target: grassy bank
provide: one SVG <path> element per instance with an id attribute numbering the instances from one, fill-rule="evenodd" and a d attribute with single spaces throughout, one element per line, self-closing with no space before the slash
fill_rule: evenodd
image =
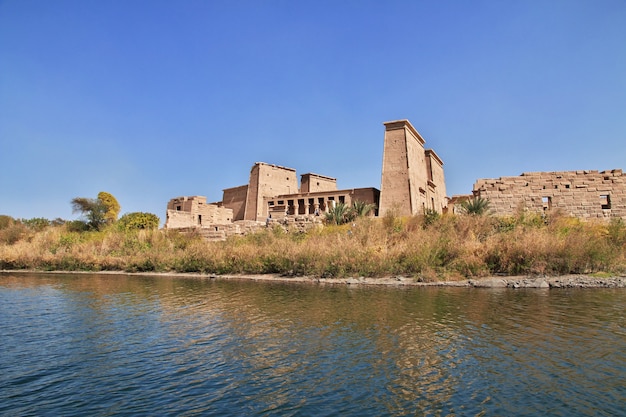
<path id="1" fill-rule="evenodd" d="M 18 221 L 0 229 L 0 269 L 16 269 L 101 271 L 110 270 L 133 272 L 194 272 L 224 274 L 262 274 L 266 273 L 328 277 L 405 275 L 428 281 L 485 276 L 496 274 L 546 274 L 551 275 L 603 273 L 616 275 L 626 273 L 626 224 L 620 220 L 604 223 L 593 223 L 565 217 L 544 218 L 537 215 L 522 213 L 515 217 L 499 218 L 484 216 L 420 216 L 402 218 L 390 215 L 380 219 L 364 218 L 343 226 L 329 226 L 303 234 L 286 233 L 279 227 L 243 237 L 232 238 L 223 242 L 205 242 L 198 236 L 155 230 L 122 231 L 114 227 L 98 232 L 76 232 L 63 225 L 33 228 Z"/>

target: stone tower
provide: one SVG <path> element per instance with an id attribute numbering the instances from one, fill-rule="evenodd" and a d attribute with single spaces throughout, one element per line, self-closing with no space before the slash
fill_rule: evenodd
<path id="1" fill-rule="evenodd" d="M 244 220 L 249 220 L 262 221 L 267 217 L 268 212 L 264 202 L 264 198 L 278 195 L 299 193 L 298 182 L 295 169 L 275 165 L 258 162 L 251 169 L 249 184 L 247 189 L 247 193 L 245 207 Z"/>
<path id="2" fill-rule="evenodd" d="M 408 120 L 398 120 L 384 123 L 385 129 L 379 215 L 383 216 L 390 210 L 395 210 L 397 215 L 404 216 L 422 214 L 428 209 L 441 213 L 447 205 L 445 182 L 443 171 L 443 163 L 433 150 L 428 150 L 424 148 L 425 141 Z"/>

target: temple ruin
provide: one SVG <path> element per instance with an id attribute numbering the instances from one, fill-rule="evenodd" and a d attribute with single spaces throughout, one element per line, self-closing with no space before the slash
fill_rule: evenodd
<path id="1" fill-rule="evenodd" d="M 473 197 L 481 197 L 489 201 L 492 214 L 501 216 L 514 215 L 520 208 L 540 212 L 560 209 L 566 215 L 582 218 L 626 218 L 626 186 L 621 168 L 608 171 L 575 171 L 524 173 L 517 177 L 502 177 L 495 179 L 481 179 L 476 182 L 470 195 L 447 197 L 442 159 L 431 149 L 426 149 L 424 139 L 408 120 L 385 122 L 381 184 L 381 189 L 369 188 L 338 189 L 336 178 L 312 173 L 301 174 L 299 182 L 295 169 L 258 161 L 251 167 L 248 184 L 224 189 L 222 201 L 208 204 L 203 196 L 178 197 L 170 200 L 167 207 L 165 229 L 186 229 L 199 231 L 208 239 L 222 239 L 227 236 L 246 233 L 276 222 L 286 225 L 290 224 L 300 230 L 322 222 L 325 214 L 338 204 L 351 205 L 357 201 L 375 205 L 377 209 L 371 215 L 381 216 L 391 212 L 400 216 L 413 216 L 431 211 L 439 213 L 457 213 L 459 203 Z"/>
<path id="2" fill-rule="evenodd" d="M 356 201 L 375 205 L 376 209 L 371 215 L 378 215 L 393 209 L 400 215 L 410 215 L 422 213 L 426 208 L 442 213 L 447 203 L 442 161 L 433 150 L 424 148 L 425 141 L 407 119 L 385 123 L 385 129 L 381 191 L 374 187 L 362 188 L 338 189 L 336 178 L 318 174 L 308 173 L 301 175 L 299 183 L 295 169 L 257 161 L 252 167 L 247 184 L 224 189 L 222 201 L 208 204 L 203 196 L 179 197 L 170 200 L 167 207 L 165 229 L 199 229 L 217 236 L 243 233 L 245 228 L 266 226 L 268 222 L 291 221 L 299 225 L 320 223 L 325 214 L 338 204 L 352 205 Z"/>
<path id="3" fill-rule="evenodd" d="M 583 170 L 573 171 L 524 173 L 516 177 L 502 177 L 495 179 L 480 179 L 474 184 L 473 195 L 488 200 L 490 209 L 493 214 L 501 216 L 514 215 L 518 210 L 523 209 L 538 212 L 547 212 L 559 210 L 566 215 L 586 219 L 606 219 L 616 217 L 626 219 L 626 182 L 621 168 L 603 171 Z"/>

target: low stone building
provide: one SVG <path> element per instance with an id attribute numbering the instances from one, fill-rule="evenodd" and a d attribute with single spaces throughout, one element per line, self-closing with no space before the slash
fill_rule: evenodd
<path id="1" fill-rule="evenodd" d="M 374 188 L 363 188 L 338 190 L 335 178 L 312 173 L 302 174 L 299 188 L 295 169 L 259 162 L 252 167 L 248 184 L 223 190 L 223 201 L 206 204 L 206 198 L 201 196 L 183 197 L 174 198 L 168 203 L 165 229 L 195 230 L 208 239 L 214 240 L 247 233 L 279 221 L 282 225 L 301 232 L 322 223 L 325 214 L 337 203 L 350 204 L 359 201 L 377 206 L 380 192 Z"/>
<path id="2" fill-rule="evenodd" d="M 225 207 L 217 203 L 211 203 L 207 204 L 206 197 L 200 196 L 185 197 L 174 198 L 169 201 L 167 207 L 165 228 L 173 228 L 202 227 L 215 224 L 228 224 L 232 223 L 233 217 L 233 210 Z"/>
<path id="3" fill-rule="evenodd" d="M 586 219 L 600 218 L 605 219 L 616 217 L 626 219 L 626 179 L 621 169 L 614 169 L 605 171 L 589 170 L 550 172 L 537 172 L 525 173 L 515 177 L 502 177 L 495 179 L 480 179 L 474 184 L 473 195 L 488 200 L 491 212 L 495 215 L 514 215 L 520 208 L 538 212 L 546 212 L 557 209 L 570 216 Z M 456 201 L 462 201 L 462 196 L 456 196 Z"/>

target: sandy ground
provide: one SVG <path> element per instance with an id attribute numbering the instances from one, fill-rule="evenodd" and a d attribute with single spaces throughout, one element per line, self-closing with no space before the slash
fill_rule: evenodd
<path id="1" fill-rule="evenodd" d="M 36 273 L 59 274 L 94 274 L 152 276 L 179 278 L 214 279 L 221 280 L 241 280 L 296 283 L 322 285 L 386 286 L 430 286 L 453 287 L 500 288 L 626 288 L 626 276 L 602 277 L 597 277 L 586 275 L 542 276 L 497 276 L 451 281 L 421 282 L 418 278 L 400 276 L 376 278 L 357 277 L 353 278 L 322 278 L 302 276 L 285 276 L 269 274 L 257 275 L 223 275 L 192 273 L 128 273 L 120 271 L 85 272 L 16 270 L 2 270 L 1 273 Z"/>

